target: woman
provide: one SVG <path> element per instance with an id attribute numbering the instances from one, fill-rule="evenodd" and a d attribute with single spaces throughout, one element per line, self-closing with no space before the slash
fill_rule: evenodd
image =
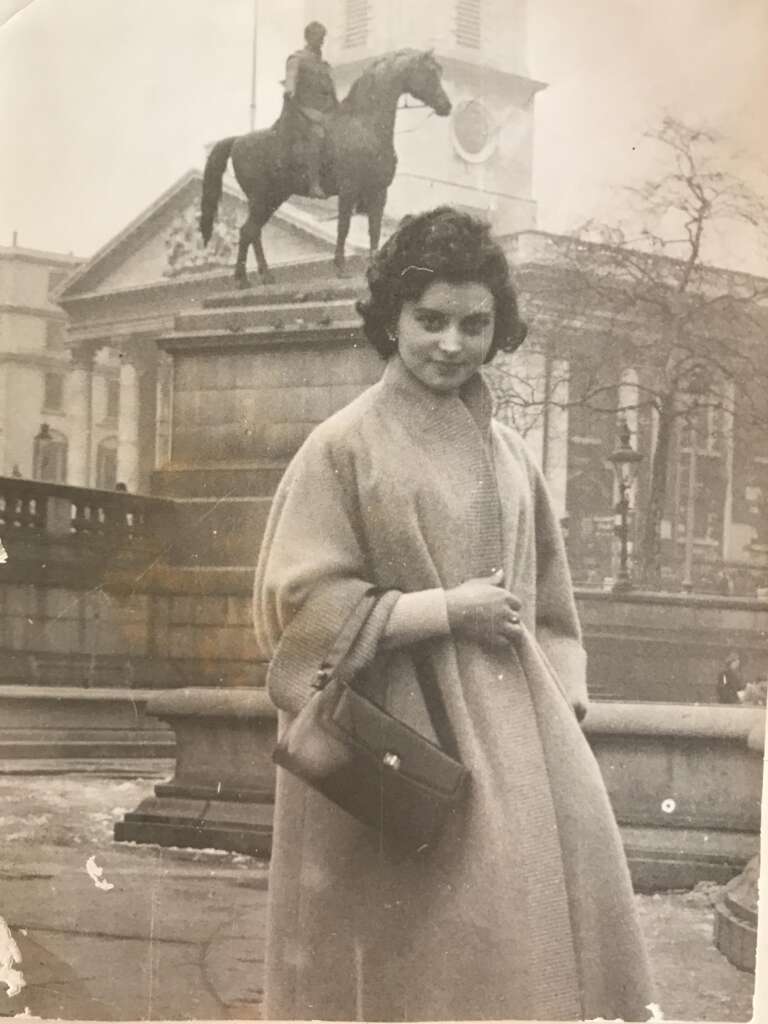
<path id="1" fill-rule="evenodd" d="M 516 433 L 491 419 L 491 399 L 479 370 L 501 348 L 514 351 L 525 337 L 505 256 L 482 223 L 447 206 L 403 221 L 368 269 L 369 299 L 359 304 L 367 338 L 388 362 L 381 380 L 313 432 L 288 468 L 273 505 L 256 574 L 255 619 L 259 642 L 271 661 L 268 683 L 283 722 L 303 706 L 319 662 L 371 583 L 385 591 L 355 649 L 356 665 L 373 661 L 388 709 L 433 737 L 408 650 L 416 642 L 426 646 L 471 784 L 466 801 L 427 857 L 390 860 L 375 833 L 290 775 L 278 770 L 267 954 L 266 1017 L 369 1020 L 617 1017 L 645 1020 L 651 995 L 626 862 L 600 774 L 577 722 L 586 704 L 585 662 L 561 535 L 540 473 Z"/>

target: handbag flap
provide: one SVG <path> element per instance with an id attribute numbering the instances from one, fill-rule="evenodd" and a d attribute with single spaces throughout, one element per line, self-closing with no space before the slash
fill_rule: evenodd
<path id="1" fill-rule="evenodd" d="M 372 702 L 348 687 L 341 687 L 335 707 L 330 716 L 334 724 L 352 745 L 369 752 L 381 762 L 383 770 L 396 772 L 445 797 L 455 797 L 468 775 L 464 766 L 420 734 Z"/>

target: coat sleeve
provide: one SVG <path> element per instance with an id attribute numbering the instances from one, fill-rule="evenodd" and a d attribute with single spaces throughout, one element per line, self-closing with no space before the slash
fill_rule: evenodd
<path id="1" fill-rule="evenodd" d="M 266 680 L 271 698 L 279 708 L 296 714 L 312 693 L 312 682 L 324 656 L 331 646 L 349 614 L 374 582 L 365 555 L 354 470 L 351 460 L 340 457 L 333 445 L 311 436 L 288 468 L 272 503 L 256 569 L 253 612 L 257 642 L 263 656 L 271 661 Z M 346 663 L 352 673 L 374 658 L 399 591 L 391 590 L 382 595 Z"/>
<path id="2" fill-rule="evenodd" d="M 545 480 L 539 468 L 529 461 L 535 504 L 535 521 L 537 569 L 536 630 L 538 642 L 557 674 L 570 700 L 579 719 L 585 717 L 588 700 L 586 677 L 586 654 L 583 645 L 563 536 Z"/>

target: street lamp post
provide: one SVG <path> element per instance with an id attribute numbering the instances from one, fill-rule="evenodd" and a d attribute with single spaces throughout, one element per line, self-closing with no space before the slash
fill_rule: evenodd
<path id="1" fill-rule="evenodd" d="M 619 496 L 615 509 L 620 518 L 619 524 L 616 529 L 620 540 L 620 564 L 618 576 L 612 588 L 615 593 L 627 592 L 633 588 L 628 565 L 628 545 L 629 535 L 628 514 L 630 510 L 629 494 L 643 456 L 631 447 L 631 433 L 627 421 L 623 419 L 619 436 L 619 447 L 608 457 L 614 468 L 618 484 Z"/>

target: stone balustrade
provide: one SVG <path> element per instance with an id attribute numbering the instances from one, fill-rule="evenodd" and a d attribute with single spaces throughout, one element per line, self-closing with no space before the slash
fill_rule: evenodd
<path id="1" fill-rule="evenodd" d="M 5 551 L 5 559 L 0 572 L 0 583 L 82 583 L 87 578 L 91 585 L 103 583 L 111 567 L 142 566 L 161 556 L 171 556 L 175 507 L 173 501 L 118 491 L 114 492 L 0 476 L 0 535 Z"/>
<path id="2" fill-rule="evenodd" d="M 6 547 L 16 539 L 30 537 L 99 537 L 129 542 L 141 542 L 154 538 L 161 532 L 173 510 L 173 501 L 118 491 L 106 491 L 10 477 L 0 477 L 0 534 Z"/>

